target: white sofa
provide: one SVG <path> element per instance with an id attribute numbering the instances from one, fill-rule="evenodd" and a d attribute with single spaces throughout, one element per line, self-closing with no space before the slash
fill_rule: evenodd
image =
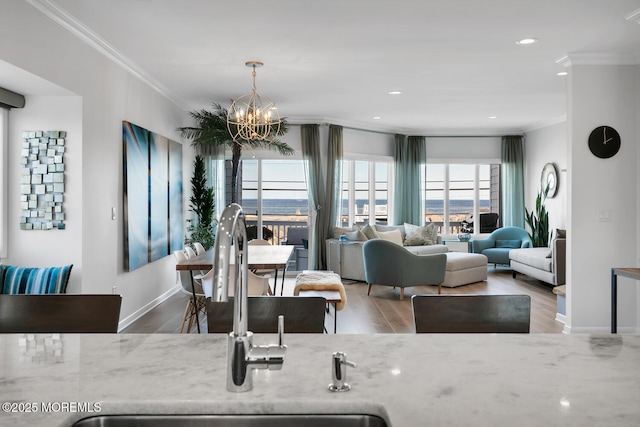
<path id="1" fill-rule="evenodd" d="M 366 240 L 366 237 L 357 240 L 356 228 L 349 232 L 344 228 L 345 234 L 353 240 L 342 241 L 338 240 L 340 232 L 334 232 L 335 238 L 326 240 L 326 246 L 328 265 L 328 269 L 338 274 L 344 279 L 366 282 L 365 276 L 362 246 Z M 438 236 L 438 243 L 431 245 L 409 246 L 403 246 L 408 250 L 416 254 L 448 253 L 448 248 L 442 242 L 441 236 Z M 388 232 L 396 229 L 400 231 L 402 241 L 405 241 L 405 230 L 403 225 L 395 226 L 387 226 L 375 225 L 376 231 Z"/>
<path id="2" fill-rule="evenodd" d="M 535 278 L 555 286 L 565 285 L 566 254 L 566 238 L 561 237 L 552 239 L 550 247 L 545 247 L 514 249 L 509 252 L 510 264 L 514 279 L 518 272 Z"/>

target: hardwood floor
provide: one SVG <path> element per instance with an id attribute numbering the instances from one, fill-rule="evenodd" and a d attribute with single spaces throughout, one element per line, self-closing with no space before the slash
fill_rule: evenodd
<path id="1" fill-rule="evenodd" d="M 404 301 L 399 301 L 399 290 L 384 286 L 372 286 L 371 295 L 367 297 L 367 284 L 360 282 L 346 282 L 345 287 L 347 298 L 346 308 L 338 312 L 337 333 L 352 334 L 387 333 L 414 333 L 414 329 L 410 297 L 415 294 L 437 293 L 436 286 L 426 286 L 406 288 Z M 489 267 L 488 281 L 454 288 L 442 288 L 442 294 L 526 294 L 531 296 L 531 333 L 562 333 L 563 324 L 555 320 L 556 312 L 556 297 L 552 293 L 550 286 L 540 281 L 519 274 L 516 279 L 511 278 L 511 269 Z M 178 333 L 187 298 L 183 293 L 177 293 L 163 303 L 123 330 L 122 333 Z M 296 277 L 286 277 L 284 295 L 292 295 Z M 334 312 L 332 307 L 326 318 L 327 331 L 333 332 Z M 201 332 L 207 332 L 206 319 L 201 319 Z M 196 327 L 191 333 L 197 333 Z"/>

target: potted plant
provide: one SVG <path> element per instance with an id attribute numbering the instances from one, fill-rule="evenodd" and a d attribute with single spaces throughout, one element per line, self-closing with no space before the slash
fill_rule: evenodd
<path id="1" fill-rule="evenodd" d="M 197 154 L 194 161 L 194 169 L 191 181 L 190 211 L 194 212 L 196 216 L 196 220 L 188 219 L 187 235 L 185 238 L 185 245 L 192 245 L 193 243 L 200 242 L 206 250 L 214 246 L 215 240 L 216 229 L 214 191 L 212 187 L 207 187 L 206 176 L 206 170 L 203 157 Z"/>
<path id="2" fill-rule="evenodd" d="M 243 148 L 265 148 L 278 151 L 281 155 L 290 155 L 294 153 L 293 148 L 277 139 L 276 137 L 284 135 L 288 130 L 288 124 L 285 118 L 281 118 L 281 123 L 276 135 L 272 135 L 270 141 L 254 140 L 233 140 L 227 126 L 227 109 L 223 108 L 219 103 L 213 103 L 213 111 L 203 110 L 190 112 L 191 117 L 195 120 L 197 126 L 189 127 L 182 127 L 178 128 L 183 138 L 192 140 L 192 146 L 226 146 L 232 149 L 232 181 L 231 183 L 232 203 L 237 202 L 237 180 L 241 154 Z"/>
<path id="3" fill-rule="evenodd" d="M 549 184 L 543 191 L 539 191 L 536 200 L 535 211 L 533 210 L 530 212 L 525 209 L 525 220 L 530 230 L 529 233 L 530 238 L 534 247 L 543 247 L 548 246 L 549 238 L 549 232 L 548 213 L 545 206 L 545 202 L 549 191 Z"/>

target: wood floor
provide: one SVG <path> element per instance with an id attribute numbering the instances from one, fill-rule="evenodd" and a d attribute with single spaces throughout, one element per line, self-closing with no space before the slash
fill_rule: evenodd
<path id="1" fill-rule="evenodd" d="M 367 284 L 360 282 L 345 282 L 347 303 L 345 308 L 338 312 L 337 325 L 337 333 L 352 334 L 391 333 L 414 333 L 414 327 L 410 300 L 412 295 L 419 294 L 437 293 L 436 286 L 426 286 L 406 288 L 404 301 L 399 301 L 399 290 L 384 286 L 372 286 L 371 295 L 367 297 Z M 512 279 L 510 269 L 489 267 L 488 280 L 455 288 L 442 288 L 442 294 L 526 294 L 531 296 L 531 333 L 561 333 L 564 325 L 556 320 L 556 298 L 548 284 L 519 274 L 516 279 Z M 122 333 L 178 333 L 182 317 L 188 297 L 181 293 L 177 293 L 160 305 L 123 330 Z M 286 277 L 285 282 L 284 295 L 292 295 L 295 282 L 295 277 Z M 334 312 L 332 307 L 326 318 L 326 327 L 329 332 L 333 332 Z M 206 319 L 201 319 L 201 332 L 207 332 Z M 194 326 L 192 333 L 198 333 Z"/>

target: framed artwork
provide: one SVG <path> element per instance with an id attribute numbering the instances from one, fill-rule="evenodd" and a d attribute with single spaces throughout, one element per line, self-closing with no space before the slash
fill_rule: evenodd
<path id="1" fill-rule="evenodd" d="M 124 120 L 122 126 L 123 133 L 124 213 L 124 263 L 125 271 L 131 271 L 170 254 L 175 250 L 182 249 L 183 243 L 182 153 L 182 146 L 178 143 Z"/>

